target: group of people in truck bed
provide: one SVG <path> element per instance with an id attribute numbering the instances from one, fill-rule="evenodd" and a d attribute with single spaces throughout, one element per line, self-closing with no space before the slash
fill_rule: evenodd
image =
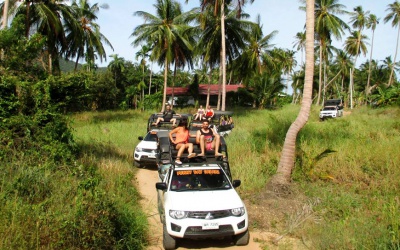
<path id="1" fill-rule="evenodd" d="M 176 164 L 182 164 L 181 159 L 183 153 L 187 148 L 188 152 L 188 158 L 192 158 L 196 156 L 205 156 L 206 151 L 214 150 L 216 157 L 223 156 L 219 151 L 220 139 L 220 135 L 215 131 L 209 127 L 209 120 L 203 120 L 201 129 L 197 131 L 195 135 L 190 134 L 188 127 L 188 121 L 186 117 L 182 117 L 179 126 L 170 131 L 169 136 L 170 140 L 178 152 L 175 161 Z M 190 137 L 196 137 L 196 144 L 200 144 L 201 153 L 197 155 L 193 152 L 194 144 L 188 141 Z"/>

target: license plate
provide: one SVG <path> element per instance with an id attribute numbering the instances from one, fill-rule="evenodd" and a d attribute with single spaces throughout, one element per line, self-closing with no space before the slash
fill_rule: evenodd
<path id="1" fill-rule="evenodd" d="M 156 155 L 155 154 L 152 154 L 148 155 L 148 158 L 156 158 Z"/>
<path id="2" fill-rule="evenodd" d="M 220 229 L 219 228 L 219 224 L 216 222 L 205 222 L 207 223 L 203 223 L 202 228 L 204 230 Z"/>

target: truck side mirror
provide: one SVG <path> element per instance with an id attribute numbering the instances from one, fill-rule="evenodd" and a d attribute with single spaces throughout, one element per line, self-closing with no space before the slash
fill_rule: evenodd
<path id="1" fill-rule="evenodd" d="M 233 180 L 232 184 L 234 188 L 239 187 L 241 184 L 241 180 Z"/>
<path id="2" fill-rule="evenodd" d="M 157 184 L 156 182 L 156 189 L 159 190 L 166 190 L 167 188 L 167 187 L 166 183 L 162 182 L 158 182 Z"/>

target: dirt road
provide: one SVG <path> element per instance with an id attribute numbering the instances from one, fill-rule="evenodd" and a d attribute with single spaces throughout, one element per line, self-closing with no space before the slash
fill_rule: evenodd
<path id="1" fill-rule="evenodd" d="M 156 250 L 163 249 L 162 240 L 162 225 L 159 219 L 159 216 L 157 208 L 157 193 L 155 188 L 155 184 L 158 179 L 158 172 L 154 169 L 138 169 L 136 180 L 139 191 L 143 198 L 141 204 L 144 210 L 147 214 L 151 233 L 150 244 L 148 250 Z M 222 249 L 237 250 L 252 249 L 256 250 L 261 248 L 259 243 L 254 241 L 254 237 L 260 239 L 260 233 L 250 231 L 250 240 L 249 245 L 240 247 L 233 245 L 229 240 L 211 240 L 195 241 L 185 240 L 179 241 L 177 249 L 181 250 L 184 249 L 197 249 L 218 250 Z"/>

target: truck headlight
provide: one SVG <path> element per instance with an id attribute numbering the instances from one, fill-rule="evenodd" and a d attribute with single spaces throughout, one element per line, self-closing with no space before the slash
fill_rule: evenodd
<path id="1" fill-rule="evenodd" d="M 179 210 L 170 210 L 169 213 L 170 217 L 174 218 L 175 219 L 181 219 L 186 218 L 187 214 L 187 212 Z"/>
<path id="2" fill-rule="evenodd" d="M 135 151 L 138 152 L 142 152 L 143 151 L 141 147 L 136 147 Z"/>
<path id="3" fill-rule="evenodd" d="M 231 209 L 231 214 L 234 216 L 239 216 L 237 217 L 242 216 L 245 214 L 245 210 L 244 207 L 241 207 L 237 208 Z"/>

